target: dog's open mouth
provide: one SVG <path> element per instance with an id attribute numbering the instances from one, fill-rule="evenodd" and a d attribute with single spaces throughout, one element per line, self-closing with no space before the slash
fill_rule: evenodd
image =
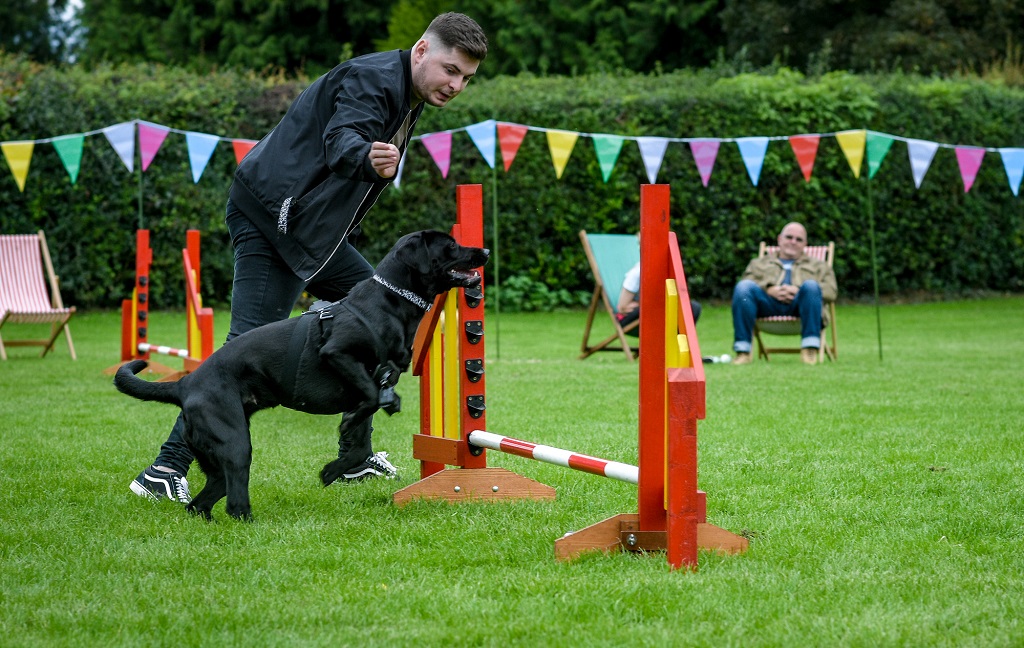
<path id="1" fill-rule="evenodd" d="M 478 285 L 481 281 L 481 277 L 478 271 L 456 268 L 449 270 L 449 275 L 455 285 L 466 287 L 470 287 Z"/>

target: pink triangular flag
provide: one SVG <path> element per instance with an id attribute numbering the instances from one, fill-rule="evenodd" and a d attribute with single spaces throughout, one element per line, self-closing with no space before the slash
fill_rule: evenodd
<path id="1" fill-rule="evenodd" d="M 696 139 L 690 141 L 690 146 L 693 157 L 699 171 L 703 186 L 707 187 L 716 159 L 720 144 L 720 140 L 716 139 Z"/>
<path id="2" fill-rule="evenodd" d="M 499 144 L 506 173 L 507 172 L 515 158 L 519 148 L 528 131 L 528 127 L 522 125 L 507 123 L 497 123 L 497 129 Z"/>
<path id="3" fill-rule="evenodd" d="M 442 132 L 429 134 L 421 136 L 421 141 L 427 149 L 435 163 L 441 171 L 444 178 L 446 178 L 450 167 L 452 136 L 451 130 Z"/>
<path id="4" fill-rule="evenodd" d="M 138 127 L 140 153 L 142 170 L 145 172 L 162 145 L 170 129 L 164 126 L 147 122 L 139 122 Z"/>
<path id="5" fill-rule="evenodd" d="M 956 147 L 955 151 L 959 167 L 961 172 L 965 193 L 969 192 L 975 180 L 981 165 L 985 152 L 985 148 L 973 147 Z"/>
<path id="6" fill-rule="evenodd" d="M 796 157 L 806 182 L 810 181 L 813 168 L 820 139 L 820 135 L 803 135 L 791 136 L 789 140 L 792 149 Z"/>

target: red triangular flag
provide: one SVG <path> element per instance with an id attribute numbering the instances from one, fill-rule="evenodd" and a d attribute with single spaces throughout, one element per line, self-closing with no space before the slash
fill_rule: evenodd
<path id="1" fill-rule="evenodd" d="M 233 139 L 232 144 L 236 160 L 236 164 L 240 164 L 245 155 L 254 147 L 257 141 L 244 139 Z"/>
<path id="2" fill-rule="evenodd" d="M 497 125 L 497 130 L 501 152 L 505 170 L 508 171 L 528 130 L 528 126 L 499 122 Z"/>
<path id="3" fill-rule="evenodd" d="M 791 136 L 789 140 L 792 149 L 796 157 L 806 182 L 810 180 L 820 139 L 820 135 L 814 135 L 803 135 Z"/>

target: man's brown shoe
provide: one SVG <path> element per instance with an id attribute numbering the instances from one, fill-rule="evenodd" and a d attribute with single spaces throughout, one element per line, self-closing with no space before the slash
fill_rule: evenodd
<path id="1" fill-rule="evenodd" d="M 736 365 L 741 365 L 750 364 L 752 361 L 752 357 L 750 353 L 738 352 L 733 360 L 731 364 Z"/>
<path id="2" fill-rule="evenodd" d="M 813 365 L 818 363 L 819 350 L 814 348 L 801 348 L 801 358 L 804 364 Z"/>

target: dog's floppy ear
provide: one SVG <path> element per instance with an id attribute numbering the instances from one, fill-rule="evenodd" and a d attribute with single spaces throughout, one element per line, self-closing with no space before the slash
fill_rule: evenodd
<path id="1" fill-rule="evenodd" d="M 401 263 L 420 274 L 426 274 L 430 268 L 430 253 L 428 231 L 413 232 L 405 236 L 395 251 L 395 256 Z"/>

